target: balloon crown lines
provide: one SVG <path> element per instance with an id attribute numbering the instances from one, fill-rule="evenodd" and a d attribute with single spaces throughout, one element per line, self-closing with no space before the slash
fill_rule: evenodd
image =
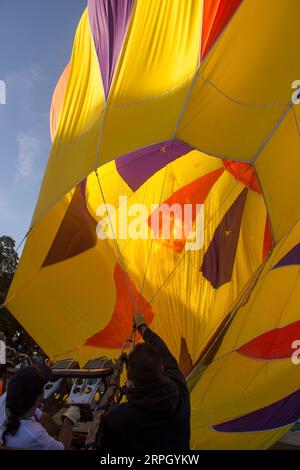
<path id="1" fill-rule="evenodd" d="M 189 250 L 199 250 L 203 247 L 204 241 L 204 204 L 176 203 L 172 203 L 152 204 L 148 206 L 142 203 L 129 203 L 127 196 L 119 196 L 119 203 L 117 208 L 112 204 L 100 204 L 97 209 L 96 214 L 100 219 L 96 228 L 97 237 L 102 240 L 109 239 L 127 240 L 125 239 L 138 240 L 140 239 L 145 240 L 150 239 L 159 241 L 164 244 L 171 245 L 176 251 Z"/>
<path id="2" fill-rule="evenodd" d="M 2 80 L 0 80 L 0 104 L 6 104 L 6 85 L 4 81 Z"/>

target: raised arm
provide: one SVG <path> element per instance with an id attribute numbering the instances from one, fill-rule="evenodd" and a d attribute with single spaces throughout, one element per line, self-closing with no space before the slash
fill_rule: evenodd
<path id="1" fill-rule="evenodd" d="M 188 390 L 184 376 L 180 370 L 177 362 L 175 358 L 169 350 L 167 346 L 163 340 L 146 325 L 145 321 L 144 316 L 139 314 L 135 316 L 134 323 L 136 327 L 142 336 L 144 341 L 147 342 L 157 349 L 160 355 L 162 363 L 164 367 L 164 371 L 165 375 L 175 382 L 184 398 L 188 398 L 189 394 Z"/>

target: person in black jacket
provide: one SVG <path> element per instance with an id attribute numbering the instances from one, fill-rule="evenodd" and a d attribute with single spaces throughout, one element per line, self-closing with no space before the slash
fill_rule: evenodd
<path id="1" fill-rule="evenodd" d="M 143 315 L 136 315 L 134 321 L 135 326 L 142 335 L 144 343 L 137 344 L 129 356 L 127 374 L 128 383 L 127 402 L 115 406 L 104 415 L 97 448 L 103 452 L 130 452 L 183 451 L 189 450 L 190 432 L 190 398 L 185 379 L 179 368 L 176 360 L 170 352 L 163 340 L 146 325 Z"/>

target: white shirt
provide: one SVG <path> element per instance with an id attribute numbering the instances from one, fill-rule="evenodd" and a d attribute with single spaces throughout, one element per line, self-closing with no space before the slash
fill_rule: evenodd
<path id="1" fill-rule="evenodd" d="M 35 411 L 34 416 L 24 419 L 20 419 L 20 426 L 15 435 L 7 435 L 5 446 L 8 447 L 13 447 L 30 450 L 64 450 L 64 445 L 49 435 L 44 427 L 39 422 L 42 412 L 38 407 Z M 0 442 L 3 443 L 2 436 L 5 429 L 5 423 L 7 418 L 5 406 L 6 404 L 6 394 L 3 394 L 0 398 Z"/>

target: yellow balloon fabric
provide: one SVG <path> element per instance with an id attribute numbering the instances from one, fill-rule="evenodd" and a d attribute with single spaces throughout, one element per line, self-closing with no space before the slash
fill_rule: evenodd
<path id="1" fill-rule="evenodd" d="M 298 222 L 291 232 L 274 249 L 272 255 L 265 265 L 247 301 L 242 302 L 223 337 L 222 344 L 208 365 L 200 370 L 195 369 L 190 379 L 193 414 L 193 446 L 203 448 L 258 448 L 268 448 L 289 428 L 277 426 L 292 423 L 293 408 L 299 399 L 299 382 L 300 372 L 299 367 L 292 362 L 293 342 L 299 335 L 300 323 L 298 319 L 299 290 L 300 286 L 299 267 L 295 263 L 295 256 L 299 250 L 299 237 L 300 223 Z M 259 422 L 263 423 L 260 428 L 255 428 Z M 203 420 L 206 424 L 204 429 Z"/>
<path id="2" fill-rule="evenodd" d="M 300 79 L 298 51 L 300 1 L 241 0 L 125 0 L 116 7 L 117 0 L 111 0 L 111 9 L 104 9 L 105 2 L 89 0 L 76 32 L 71 60 L 54 93 L 50 120 L 53 143 L 26 245 L 6 300 L 6 306 L 52 359 L 72 357 L 82 363 L 103 355 L 114 359 L 131 333 L 133 312 L 141 310 L 149 324 L 166 342 L 186 377 L 191 392 L 192 420 L 191 446 L 196 449 L 266 449 L 278 440 L 300 416 L 299 368 L 292 361 L 294 341 L 300 339 L 299 304 L 300 227 L 299 222 L 299 110 L 295 103 L 295 80 Z M 162 238 L 163 222 L 158 225 L 159 236 L 155 237 L 151 221 L 156 211 L 177 204 L 180 213 L 169 211 L 166 220 L 174 231 L 170 237 Z M 197 229 L 199 205 L 203 208 L 200 233 L 203 244 L 194 250 L 189 249 L 189 234 Z M 190 205 L 192 222 L 186 233 L 177 233 L 186 205 Z M 133 225 L 145 237 L 133 237 L 128 234 Z M 112 220 L 115 240 L 101 236 L 112 231 Z"/>
<path id="3" fill-rule="evenodd" d="M 68 84 L 59 121 L 39 195 L 32 221 L 32 225 L 51 207 L 87 175 L 94 167 L 101 123 L 101 115 L 104 105 L 104 93 L 96 54 L 94 48 L 89 24 L 87 11 L 84 12 L 76 33 L 70 65 Z"/>
<path id="4" fill-rule="evenodd" d="M 300 197 L 299 186 L 296 182 L 298 172 L 289 170 L 297 167 L 296 157 L 299 153 L 299 110 L 291 100 L 294 92 L 292 86 L 300 72 L 300 60 L 297 53 L 299 30 L 297 19 L 300 13 L 300 3 L 296 0 L 281 2 L 254 0 L 250 2 L 243 1 L 237 13 L 233 18 L 229 26 L 204 61 L 199 71 L 177 133 L 178 138 L 209 154 L 254 164 L 263 187 L 272 222 L 274 234 L 277 241 L 289 230 L 299 217 L 297 202 Z M 288 154 L 289 164 L 285 163 Z M 272 165 L 271 175 L 269 170 Z"/>

